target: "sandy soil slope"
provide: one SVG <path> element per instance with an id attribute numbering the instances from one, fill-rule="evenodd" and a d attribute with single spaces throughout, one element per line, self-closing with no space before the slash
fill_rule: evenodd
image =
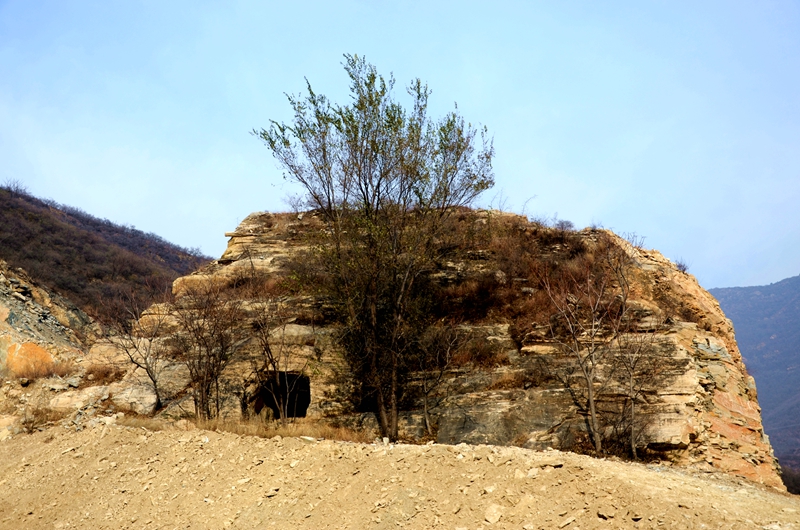
<path id="1" fill-rule="evenodd" d="M 370 445 L 297 438 L 263 439 L 200 430 L 151 432 L 138 428 L 103 425 L 76 433 L 60 427 L 0 442 L 0 529 L 251 528 L 341 528 L 545 529 L 630 528 L 800 528 L 800 499 L 737 480 L 693 475 L 675 469 L 601 460 L 556 451 L 536 452 L 516 448 L 480 446 L 446 446 Z"/>

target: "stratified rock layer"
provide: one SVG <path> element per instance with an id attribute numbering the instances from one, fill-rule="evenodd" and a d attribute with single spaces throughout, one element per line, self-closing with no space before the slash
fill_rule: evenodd
<path id="1" fill-rule="evenodd" d="M 12 375 L 21 374 L 60 360 L 71 360 L 80 355 L 84 344 L 78 333 L 88 333 L 90 319 L 72 304 L 47 289 L 35 284 L 22 270 L 12 270 L 0 259 L 0 371 L 7 370 Z"/>
<path id="2" fill-rule="evenodd" d="M 738 475 L 766 485 L 783 488 L 768 438 L 764 435 L 754 380 L 747 373 L 735 339 L 733 327 L 714 298 L 691 277 L 657 252 L 639 250 L 618 239 L 637 264 L 633 287 L 635 301 L 644 312 L 656 312 L 667 298 L 677 313 L 660 332 L 668 377 L 656 394 L 649 396 L 643 410 L 649 419 L 645 435 L 647 446 L 659 450 L 677 465 Z M 521 341 L 512 340 L 508 322 L 501 319 L 471 328 L 507 354 L 508 364 L 492 369 L 451 369 L 439 394 L 434 413 L 438 426 L 438 441 L 449 443 L 519 444 L 531 448 L 564 447 L 571 435 L 585 423 L 567 391 L 550 381 L 516 387 L 506 383 L 541 366 L 542 359 L 556 360 L 560 352 L 548 334 L 531 333 Z M 286 266 L 306 245 L 306 234 L 323 227 L 312 214 L 272 214 L 260 212 L 248 216 L 233 233 L 223 256 L 197 273 L 177 280 L 172 288 L 178 295 L 194 282 L 211 281 L 230 284 L 248 269 L 279 275 L 287 272 Z M 309 416 L 335 416 L 347 409 L 338 399 L 334 374 L 341 363 L 330 340 L 330 328 L 296 325 L 291 332 L 301 357 L 314 359 Z M 480 263 L 467 259 L 462 263 L 448 263 L 442 274 L 459 274 L 471 268 L 491 269 L 491 260 L 480 254 Z M 403 425 L 408 436 L 423 435 L 421 413 L 411 410 L 403 415 Z M 477 212 L 476 216 L 507 216 L 498 212 Z M 580 232 L 591 240 L 593 231 Z M 515 222 L 528 223 L 519 217 Z"/>

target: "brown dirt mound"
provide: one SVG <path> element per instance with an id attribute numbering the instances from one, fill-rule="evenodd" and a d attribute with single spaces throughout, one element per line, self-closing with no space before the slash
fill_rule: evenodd
<path id="1" fill-rule="evenodd" d="M 510 447 L 430 445 L 426 446 L 361 444 L 298 438 L 266 439 L 199 430 L 150 432 L 145 429 L 102 424 L 78 433 L 60 427 L 0 442 L 0 529 L 74 528 L 112 529 L 155 528 L 445 528 L 449 529 L 632 528 L 800 528 L 800 499 L 735 479 L 694 475 L 675 469 L 602 460 L 556 451 L 538 452 Z"/>

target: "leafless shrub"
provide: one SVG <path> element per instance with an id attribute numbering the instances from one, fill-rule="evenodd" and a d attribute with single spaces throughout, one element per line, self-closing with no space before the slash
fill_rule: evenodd
<path id="1" fill-rule="evenodd" d="M 574 223 L 568 220 L 558 219 L 554 219 L 553 226 L 556 230 L 563 232 L 571 232 L 575 231 Z"/>
<path id="2" fill-rule="evenodd" d="M 626 446 L 629 454 L 635 461 L 638 457 L 638 447 L 643 434 L 649 425 L 649 417 L 641 414 L 640 409 L 647 404 L 645 397 L 647 393 L 656 393 L 659 386 L 664 383 L 667 361 L 661 350 L 663 340 L 658 333 L 665 328 L 663 320 L 657 319 L 656 323 L 646 332 L 639 330 L 636 322 L 628 323 L 626 331 L 617 337 L 617 351 L 612 362 L 619 376 L 622 394 L 625 398 L 615 424 L 615 437 Z"/>
<path id="3" fill-rule="evenodd" d="M 193 399 L 198 418 L 207 420 L 219 415 L 221 402 L 220 377 L 250 333 L 242 324 L 246 320 L 242 301 L 236 298 L 231 290 L 210 281 L 187 286 L 182 295 L 174 303 L 172 313 L 179 331 L 170 335 L 169 342 L 171 355 L 187 367 L 191 382 Z"/>
<path id="4" fill-rule="evenodd" d="M 683 273 L 687 273 L 689 268 L 689 266 L 687 262 L 682 258 L 678 258 L 675 262 L 676 267 L 679 271 Z"/>
<path id="5" fill-rule="evenodd" d="M 20 423 L 23 430 L 28 433 L 32 433 L 45 427 L 52 425 L 56 422 L 66 417 L 67 413 L 63 411 L 52 409 L 50 407 L 39 404 L 32 404 L 25 407 L 24 413 Z"/>
<path id="6" fill-rule="evenodd" d="M 603 373 L 603 368 L 613 353 L 616 341 L 623 329 L 628 313 L 629 277 L 630 257 L 608 236 L 603 234 L 596 244 L 591 255 L 586 255 L 565 264 L 544 266 L 538 271 L 539 279 L 551 303 L 553 312 L 550 321 L 551 336 L 557 343 L 562 352 L 573 363 L 564 366 L 565 371 L 559 378 L 570 392 L 578 408 L 587 415 L 587 427 L 596 453 L 601 455 L 604 434 L 597 405 L 599 397 L 610 380 L 609 376 Z"/>
<path id="7" fill-rule="evenodd" d="M 24 196 L 28 195 L 28 189 L 21 180 L 17 179 L 8 178 L 4 182 L 0 187 L 11 193 L 11 196 L 14 197 Z"/>
<path id="8" fill-rule="evenodd" d="M 433 397 L 445 382 L 446 371 L 452 366 L 454 354 L 460 349 L 467 340 L 467 336 L 453 325 L 441 324 L 430 328 L 420 337 L 416 350 L 416 356 L 423 407 L 423 415 L 428 436 L 434 437 L 433 423 L 430 413 L 431 408 L 437 404 Z"/>

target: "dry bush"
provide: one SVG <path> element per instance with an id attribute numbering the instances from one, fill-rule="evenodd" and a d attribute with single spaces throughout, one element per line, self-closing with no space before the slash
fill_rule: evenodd
<path id="1" fill-rule="evenodd" d="M 525 384 L 525 374 L 520 372 L 509 372 L 502 375 L 491 383 L 487 389 L 488 390 L 505 390 L 519 388 L 523 388 Z"/>
<path id="2" fill-rule="evenodd" d="M 462 282 L 441 288 L 441 292 L 437 293 L 436 300 L 438 306 L 436 312 L 438 316 L 457 322 L 466 321 L 477 323 L 487 318 L 493 309 L 503 306 L 506 301 L 504 297 L 502 287 L 496 278 L 492 275 L 487 274 L 476 278 L 472 278 Z"/>
<path id="3" fill-rule="evenodd" d="M 453 355 L 451 363 L 454 367 L 472 366 L 487 369 L 509 364 L 509 359 L 507 354 L 486 338 L 478 338 L 470 341 Z"/>
<path id="4" fill-rule="evenodd" d="M 94 385 L 104 385 L 118 381 L 125 375 L 125 370 L 118 366 L 111 364 L 90 364 L 86 370 L 85 375 L 85 380 L 90 381 Z"/>
<path id="5" fill-rule="evenodd" d="M 47 361 L 39 359 L 30 359 L 15 368 L 13 372 L 17 378 L 22 379 L 34 380 L 51 376 L 53 372 L 54 362 L 47 360 Z"/>
<path id="6" fill-rule="evenodd" d="M 502 374 L 489 385 L 487 390 L 492 390 L 527 389 L 539 387 L 554 379 L 548 371 L 547 367 L 540 365 L 537 367 L 529 367 L 521 371 L 509 372 Z"/>
<path id="7" fill-rule="evenodd" d="M 257 420 L 234 420 L 216 419 L 205 421 L 198 421 L 197 427 L 201 429 L 227 432 L 243 436 L 256 436 L 264 438 L 270 438 L 275 436 L 290 437 L 308 436 L 317 439 L 324 439 L 362 443 L 371 442 L 370 434 L 366 431 L 354 429 L 342 426 L 337 426 L 326 422 L 307 419 L 300 419 L 284 425 L 279 422 L 265 422 Z"/>
<path id="8" fill-rule="evenodd" d="M 20 421 L 21 428 L 27 433 L 31 433 L 49 426 L 66 417 L 68 413 L 64 411 L 58 411 L 47 406 L 37 405 L 26 407 L 23 417 Z"/>
<path id="9" fill-rule="evenodd" d="M 69 361 L 58 362 L 53 365 L 52 375 L 62 377 L 66 377 L 75 373 L 77 369 L 76 364 L 71 360 L 67 360 Z"/>
<path id="10" fill-rule="evenodd" d="M 75 373 L 76 367 L 72 361 L 54 362 L 50 360 L 36 359 L 29 359 L 21 365 L 15 368 L 14 375 L 19 379 L 24 379 L 33 380 L 55 376 L 66 377 Z"/>

